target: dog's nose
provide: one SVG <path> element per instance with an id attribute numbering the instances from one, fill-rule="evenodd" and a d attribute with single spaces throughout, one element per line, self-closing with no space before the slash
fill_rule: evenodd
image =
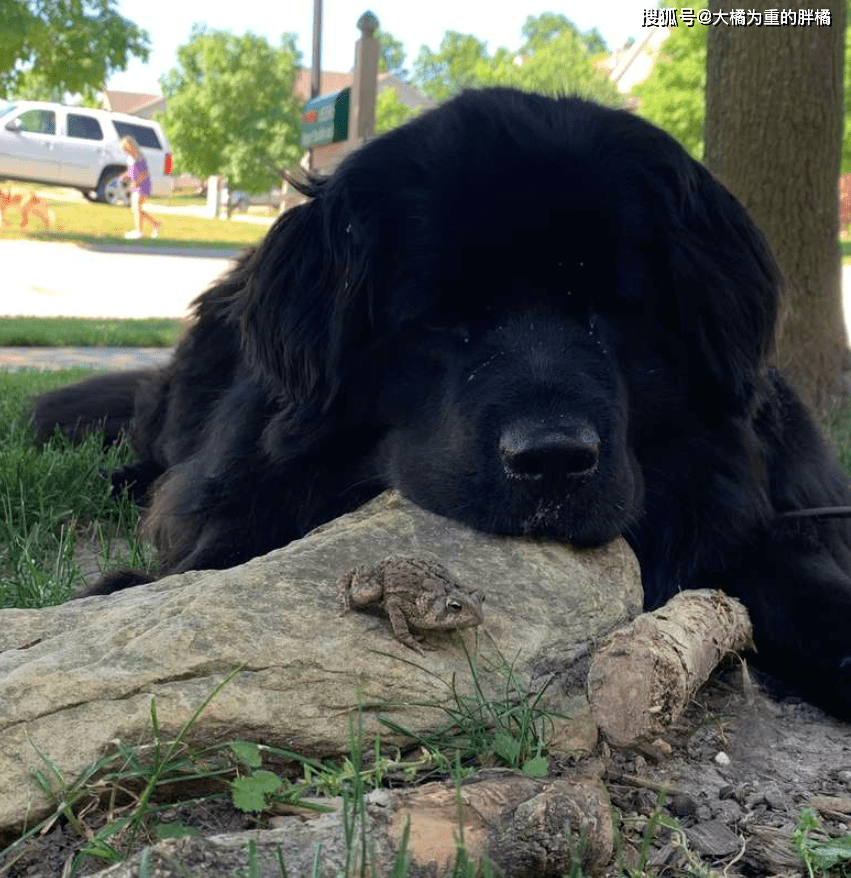
<path id="1" fill-rule="evenodd" d="M 587 476 L 595 471 L 599 462 L 600 440 L 596 430 L 586 422 L 552 424 L 548 423 L 522 422 L 510 426 L 503 431 L 499 441 L 499 450 L 507 474 L 513 478 L 532 479 Z"/>

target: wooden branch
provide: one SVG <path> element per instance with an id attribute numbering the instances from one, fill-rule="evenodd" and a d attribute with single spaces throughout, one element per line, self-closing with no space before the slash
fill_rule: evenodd
<path id="1" fill-rule="evenodd" d="M 700 590 L 680 593 L 656 611 L 639 616 L 631 625 L 610 635 L 594 655 L 588 675 L 588 691 L 592 714 L 604 736 L 616 746 L 628 746 L 658 737 L 682 711 L 696 691 L 726 654 L 752 647 L 752 628 L 746 609 L 736 600 L 719 591 Z"/>

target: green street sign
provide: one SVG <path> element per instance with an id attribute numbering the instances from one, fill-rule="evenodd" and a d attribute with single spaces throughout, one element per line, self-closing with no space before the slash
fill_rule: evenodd
<path id="1" fill-rule="evenodd" d="M 346 87 L 340 91 L 317 97 L 307 102 L 304 106 L 301 118 L 301 146 L 305 149 L 317 146 L 346 140 L 348 136 L 348 125 L 350 94 L 350 88 Z"/>

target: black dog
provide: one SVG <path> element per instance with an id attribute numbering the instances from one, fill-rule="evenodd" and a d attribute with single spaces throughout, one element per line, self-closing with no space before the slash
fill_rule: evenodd
<path id="1" fill-rule="evenodd" d="M 572 98 L 554 99 L 503 89 L 470 92 L 368 144 L 347 159 L 332 177 L 305 185 L 311 200 L 280 218 L 260 247 L 196 302 L 196 319 L 168 368 L 147 375 L 109 376 L 41 397 L 34 418 L 39 435 L 99 422 L 135 403 L 132 440 L 140 462 L 118 475 L 148 497 L 147 527 L 167 572 L 230 566 L 292 540 L 392 486 L 424 508 L 492 533 L 542 536 L 593 547 L 623 533 L 640 558 L 648 607 L 657 606 L 683 587 L 720 587 L 743 600 L 753 617 L 760 659 L 837 713 L 851 714 L 851 531 L 845 521 L 781 516 L 791 511 L 851 503 L 849 483 L 793 390 L 769 366 L 781 281 L 765 242 L 737 201 L 669 137 L 633 115 Z"/>

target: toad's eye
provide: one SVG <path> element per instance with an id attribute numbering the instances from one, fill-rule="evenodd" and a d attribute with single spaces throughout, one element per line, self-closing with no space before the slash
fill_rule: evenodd
<path id="1" fill-rule="evenodd" d="M 459 600 L 452 598 L 448 598 L 446 601 L 446 609 L 453 612 L 460 612 L 463 608 L 463 604 Z"/>

